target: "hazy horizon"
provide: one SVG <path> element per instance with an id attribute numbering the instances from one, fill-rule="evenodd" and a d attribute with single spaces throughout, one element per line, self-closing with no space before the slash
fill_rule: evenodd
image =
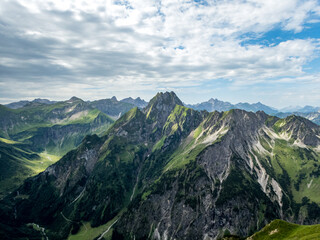
<path id="1" fill-rule="evenodd" d="M 246 102 L 242 101 L 236 102 L 232 102 L 221 99 L 218 99 L 213 97 L 209 99 L 199 102 L 192 103 L 183 101 L 184 100 L 180 98 L 178 94 L 177 97 L 185 104 L 192 104 L 190 105 L 199 104 L 205 102 L 206 102 L 212 99 L 216 99 L 220 101 L 227 102 L 233 104 L 233 105 L 241 103 L 245 103 L 254 104 L 261 103 L 267 106 L 277 110 L 280 110 L 288 108 L 301 108 L 309 106 L 312 106 L 310 105 L 288 105 L 281 108 L 274 107 L 263 103 L 263 102 L 260 101 L 256 102 Z M 44 99 L 52 101 L 58 101 L 56 102 L 62 101 L 66 101 L 72 98 L 72 97 L 76 97 L 80 98 L 78 96 L 71 96 L 65 99 L 59 99 L 43 98 L 39 98 L 41 97 L 36 98 L 20 99 L 16 101 L 4 103 L 0 103 L 0 104 L 4 105 L 16 102 L 23 101 L 32 101 L 38 99 Z M 137 99 L 138 98 L 147 102 L 148 102 L 152 99 L 144 99 L 139 96 L 137 97 L 131 97 L 131 96 L 123 98 L 119 98 L 116 96 L 112 96 L 110 97 L 95 99 L 87 99 L 79 98 L 84 101 L 88 101 L 90 102 L 98 100 L 106 99 L 110 99 L 114 97 L 119 101 L 123 100 L 127 98 Z M 320 107 L 317 105 L 315 105 L 311 107 Z M 153 98 L 156 94 L 153 97 L 152 95 Z"/>

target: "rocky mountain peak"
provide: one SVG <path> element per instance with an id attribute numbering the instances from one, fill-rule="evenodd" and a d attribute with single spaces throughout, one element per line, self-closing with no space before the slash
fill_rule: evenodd
<path id="1" fill-rule="evenodd" d="M 158 92 L 156 96 L 152 98 L 147 106 L 143 111 L 146 115 L 147 119 L 148 119 L 158 123 L 157 124 L 161 126 L 165 123 L 167 118 L 175 107 L 176 105 L 180 105 L 183 106 L 183 105 L 182 101 L 178 98 L 174 92 Z"/>
<path id="2" fill-rule="evenodd" d="M 217 101 L 217 99 L 211 98 L 207 101 L 213 103 Z"/>
<path id="3" fill-rule="evenodd" d="M 166 93 L 161 92 L 157 93 L 157 95 L 151 99 L 146 109 L 148 109 L 151 107 L 159 107 L 161 108 L 165 106 L 169 106 L 182 105 L 183 107 L 183 103 L 182 102 L 176 95 L 173 91 L 169 92 L 164 92 Z"/>
<path id="4" fill-rule="evenodd" d="M 212 98 L 208 100 L 209 103 L 216 104 L 231 104 L 229 102 L 225 102 L 218 100 L 220 99 L 214 98 Z"/>
<path id="5" fill-rule="evenodd" d="M 35 102 L 45 104 L 53 104 L 57 102 L 55 101 L 51 101 L 47 99 L 37 98 L 35 99 L 31 102 Z"/>
<path id="6" fill-rule="evenodd" d="M 121 102 L 129 103 L 134 105 L 142 109 L 143 108 L 147 106 L 147 102 L 146 102 L 142 99 L 139 97 L 135 99 L 131 98 L 133 97 L 127 97 L 129 98 L 122 99 Z"/>
<path id="7" fill-rule="evenodd" d="M 307 128 L 317 128 L 317 126 L 316 124 L 312 122 L 307 120 L 307 119 L 300 116 L 292 115 L 290 115 L 284 119 L 285 125 L 290 126 L 298 127 L 299 125 L 303 126 Z"/>
<path id="8" fill-rule="evenodd" d="M 304 144 L 316 147 L 320 144 L 320 139 L 316 136 L 320 135 L 319 127 L 314 123 L 302 117 L 293 115 L 291 115 L 283 119 L 279 120 L 277 126 L 279 127 L 278 131 L 287 133 L 292 136 L 290 137 L 298 141 L 300 141 Z"/>
<path id="9" fill-rule="evenodd" d="M 75 96 L 72 97 L 67 101 L 72 102 L 82 101 L 80 102 L 84 101 L 83 100 Z"/>

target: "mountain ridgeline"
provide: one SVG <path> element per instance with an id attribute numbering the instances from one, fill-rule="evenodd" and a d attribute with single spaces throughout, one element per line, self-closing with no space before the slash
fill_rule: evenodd
<path id="1" fill-rule="evenodd" d="M 243 103 L 231 104 L 230 102 L 226 102 L 211 98 L 208 101 L 196 104 L 185 104 L 185 106 L 201 111 L 201 110 L 205 110 L 210 112 L 215 111 L 228 111 L 232 109 L 240 109 L 253 112 L 262 111 L 270 115 L 273 115 L 278 117 L 283 118 L 287 117 L 291 115 L 301 116 L 308 119 L 316 124 L 320 125 L 320 107 L 304 106 L 306 107 L 291 107 L 285 108 L 278 110 L 263 104 L 259 102 L 251 104 L 247 103 Z"/>
<path id="2" fill-rule="evenodd" d="M 221 100 L 211 98 L 208 101 L 192 105 L 185 105 L 188 107 L 192 108 L 196 110 L 206 110 L 210 112 L 215 111 L 227 111 L 233 109 L 240 109 L 248 111 L 256 112 L 257 111 L 263 111 L 268 114 L 276 114 L 278 111 L 275 109 L 265 105 L 261 103 L 260 102 L 251 104 L 247 103 L 242 103 L 232 104 L 229 102 L 219 101 Z"/>
<path id="3" fill-rule="evenodd" d="M 304 118 L 297 116 L 290 116 L 283 119 L 259 111 L 255 113 L 236 109 L 224 112 L 197 111 L 183 106 L 181 101 L 173 92 L 157 93 L 143 110 L 136 107 L 128 111 L 105 132 L 99 136 L 93 135 L 85 137 L 79 147 L 67 153 L 57 162 L 35 177 L 29 178 L 18 189 L 0 201 L 0 234 L 5 239 L 19 239 L 27 236 L 40 239 L 45 236 L 51 239 L 65 239 L 85 235 L 89 228 L 104 229 L 91 238 L 122 239 L 216 239 L 232 234 L 244 237 L 249 236 L 273 220 L 278 218 L 302 224 L 314 224 L 320 222 L 320 130 L 319 126 Z M 41 231 L 34 228 L 34 224 L 41 226 Z"/>
<path id="4" fill-rule="evenodd" d="M 253 112 L 262 111 L 270 115 L 273 115 L 282 118 L 292 115 L 301 116 L 308 119 L 317 124 L 320 125 L 320 107 L 307 106 L 303 107 L 294 107 L 290 106 L 279 110 L 276 109 L 263 104 L 259 102 L 251 104 L 239 102 L 241 103 L 234 104 L 216 99 L 211 98 L 207 101 L 201 103 L 195 104 L 184 104 L 184 106 L 200 111 L 205 110 L 209 112 L 218 111 L 228 111 L 232 109 L 240 109 Z M 93 107 L 112 117 L 113 119 L 117 119 L 132 108 L 135 107 L 142 109 L 147 106 L 148 103 L 139 97 L 135 99 L 130 97 L 118 101 L 115 96 L 110 99 L 105 99 L 97 100 L 90 102 L 86 102 Z M 28 106 L 39 104 L 53 104 L 57 102 L 44 99 L 39 99 L 39 98 L 32 101 L 25 101 L 27 100 L 6 104 L 5 106 L 12 109 L 16 109 Z"/>
<path id="5" fill-rule="evenodd" d="M 1 170 L 0 187 L 0 196 L 12 191 L 15 187 L 22 183 L 24 179 L 45 170 L 49 165 L 54 163 L 62 156 L 71 150 L 79 146 L 84 137 L 91 134 L 101 134 L 107 130 L 114 121 L 107 115 L 78 98 L 74 97 L 69 100 L 61 102 L 53 102 L 36 100 L 29 103 L 23 107 L 16 109 L 11 109 L 0 105 L 0 166 Z"/>
<path id="6" fill-rule="evenodd" d="M 134 99 L 128 98 L 119 101 L 114 97 L 110 99 L 104 99 L 91 102 L 86 102 L 76 97 L 73 97 L 66 101 L 57 102 L 44 99 L 36 99 L 32 101 L 22 101 L 9 104 L 5 106 L 0 105 L 0 157 L 0 168 L 2 171 L 0 178 L 0 197 L 7 194 L 23 182 L 23 180 L 42 171 L 55 162 L 62 156 L 79 145 L 85 136 L 93 134 L 102 135 L 113 124 L 114 120 L 118 118 L 137 105 L 137 106 L 142 107 L 146 106 L 146 102 L 139 98 Z"/>

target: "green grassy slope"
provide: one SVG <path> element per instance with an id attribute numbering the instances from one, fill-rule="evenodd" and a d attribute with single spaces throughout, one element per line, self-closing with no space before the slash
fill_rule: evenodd
<path id="1" fill-rule="evenodd" d="M 290 196 L 295 203 L 301 204 L 304 197 L 307 197 L 309 200 L 318 204 L 320 203 L 320 197 L 319 193 L 320 189 L 320 153 L 315 147 L 305 144 L 300 140 L 310 138 L 307 133 L 312 131 L 312 129 L 304 123 L 300 118 L 289 117 L 286 119 L 281 119 L 275 122 L 272 128 L 267 131 L 269 136 L 260 137 L 259 141 L 262 147 L 265 151 L 255 152 L 264 167 L 268 172 L 268 174 L 279 182 L 281 186 Z M 303 136 L 304 133 L 306 137 Z"/>
<path id="2" fill-rule="evenodd" d="M 249 240 L 273 240 L 271 239 L 278 240 L 316 240 L 320 239 L 320 225 L 301 225 L 289 223 L 282 220 L 274 220 L 260 231 L 246 239 Z"/>
<path id="3" fill-rule="evenodd" d="M 88 240 L 97 239 L 97 238 L 102 236 L 103 238 L 101 239 L 110 240 L 112 239 L 112 231 L 113 231 L 112 227 L 117 221 L 125 209 L 118 214 L 118 215 L 111 220 L 107 222 L 107 223 L 94 228 L 89 222 L 83 223 L 82 224 L 79 230 L 76 234 L 70 234 L 68 238 L 68 240 Z"/>
<path id="4" fill-rule="evenodd" d="M 32 136 L 32 132 L 36 132 L 40 128 L 57 126 L 93 124 L 100 125 L 101 121 L 109 125 L 114 122 L 111 118 L 97 109 L 79 99 L 76 99 L 48 105 L 44 104 L 27 106 L 19 109 L 10 109 L 0 105 L 0 133 L 2 137 L 20 139 L 18 140 L 24 140 Z M 28 132 L 29 136 L 22 134 L 23 132 Z M 18 137 L 14 136 L 18 135 Z"/>
<path id="5" fill-rule="evenodd" d="M 97 134 L 102 134 L 109 128 L 114 121 L 108 116 L 80 99 L 73 98 L 67 101 L 59 102 L 51 105 L 41 104 L 30 104 L 22 108 L 16 109 L 10 109 L 0 105 L 0 151 L 1 169 L 0 182 L 1 180 L 0 194 L 2 195 L 11 191 L 20 184 L 23 180 L 40 172 L 45 170 L 48 166 L 57 161 L 60 157 L 78 146 L 86 135 Z"/>
<path id="6" fill-rule="evenodd" d="M 35 175 L 44 170 L 49 166 L 59 160 L 59 156 L 52 155 L 44 152 L 40 153 L 36 153 L 31 151 L 26 148 L 20 143 L 1 138 L 0 139 L 0 198 L 16 188 L 22 183 L 24 179 Z"/>

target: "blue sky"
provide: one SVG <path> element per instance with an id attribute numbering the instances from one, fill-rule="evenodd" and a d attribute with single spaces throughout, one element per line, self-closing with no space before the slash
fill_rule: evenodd
<path id="1" fill-rule="evenodd" d="M 320 106 L 320 3 L 316 0 L 267 0 L 194 1 L 176 0 L 149 1 L 75 0 L 11 0 L 0 2 L 0 103 L 6 103 L 22 99 L 47 98 L 55 100 L 63 100 L 75 95 L 86 100 L 109 98 L 115 95 L 119 99 L 127 97 L 141 97 L 148 100 L 159 91 L 175 91 L 185 103 L 196 103 L 216 98 L 233 103 L 242 102 L 260 102 L 278 108 L 291 105 L 309 105 Z"/>

